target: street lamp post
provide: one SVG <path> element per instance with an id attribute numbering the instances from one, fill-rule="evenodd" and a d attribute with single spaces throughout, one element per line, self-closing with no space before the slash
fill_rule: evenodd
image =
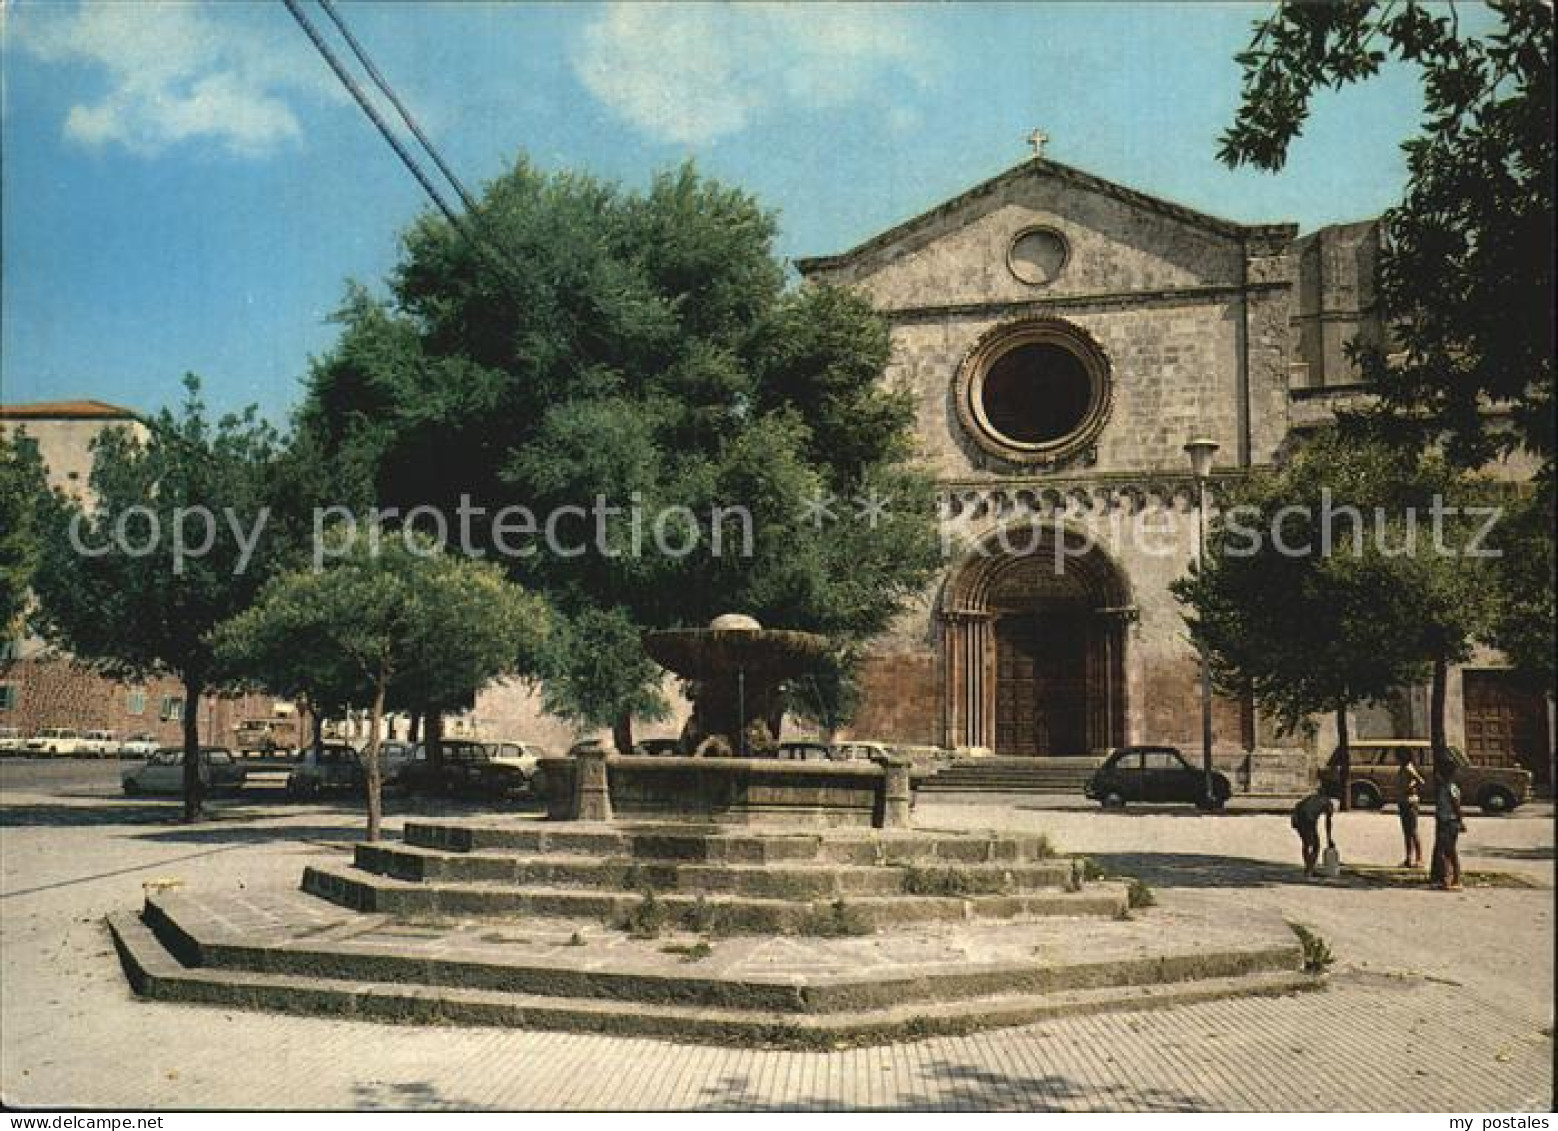
<path id="1" fill-rule="evenodd" d="M 1198 436 L 1183 447 L 1190 460 L 1196 487 L 1197 535 L 1195 545 L 1195 562 L 1198 575 L 1202 572 L 1206 555 L 1207 522 L 1206 505 L 1206 485 L 1219 444 L 1210 439 Z M 1199 641 L 1203 774 L 1203 788 L 1202 809 L 1211 810 L 1217 806 L 1213 784 L 1211 697 L 1210 665 L 1205 639 Z"/>

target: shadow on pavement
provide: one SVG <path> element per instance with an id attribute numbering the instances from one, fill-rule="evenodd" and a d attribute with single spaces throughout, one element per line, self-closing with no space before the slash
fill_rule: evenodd
<path id="1" fill-rule="evenodd" d="M 1469 846 L 1461 851 L 1466 854 L 1484 858 L 1492 858 L 1529 861 L 1550 861 L 1555 859 L 1554 845 L 1540 845 L 1525 847 L 1501 846 L 1484 846 L 1480 845 L 1473 848 Z"/>
<path id="2" fill-rule="evenodd" d="M 1241 888 L 1283 885 L 1367 888 L 1375 886 L 1361 879 L 1345 875 L 1335 879 L 1310 880 L 1304 877 L 1295 847 L 1294 862 L 1289 864 L 1249 858 L 1196 853 L 1151 852 L 1087 853 L 1107 874 L 1138 878 L 1154 888 Z"/>
<path id="3" fill-rule="evenodd" d="M 858 1110 L 1060 1111 L 1084 1107 L 1103 1110 L 1196 1111 L 1208 1108 L 1205 1100 L 1176 1090 L 1101 1082 L 1080 1083 L 1060 1074 L 1009 1074 L 939 1058 L 927 1062 L 920 1073 L 924 1080 L 920 1087 L 906 1087 L 904 1081 L 889 1081 L 893 1099 L 874 1104 L 869 1101 L 850 1105 Z M 845 1108 L 835 1096 L 795 1096 L 778 1100 L 762 1093 L 750 1076 L 729 1075 L 706 1087 L 696 1103 L 698 1109 L 770 1111 L 779 1110 L 828 1111 Z"/>
<path id="4" fill-rule="evenodd" d="M 446 1098 L 435 1084 L 424 1081 L 391 1081 L 373 1080 L 353 1084 L 353 1109 L 369 1111 L 452 1111 L 467 1110 L 470 1104 Z"/>

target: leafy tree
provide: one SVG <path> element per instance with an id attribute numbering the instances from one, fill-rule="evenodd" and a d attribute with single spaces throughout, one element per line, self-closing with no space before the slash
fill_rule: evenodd
<path id="1" fill-rule="evenodd" d="M 1361 443 L 1332 431 L 1313 438 L 1280 470 L 1258 474 L 1221 499 L 1204 569 L 1173 584 L 1197 642 L 1206 646 L 1216 682 L 1228 693 L 1248 688 L 1261 708 L 1290 731 L 1314 713 L 1336 714 L 1346 802 L 1347 710 L 1432 674 L 1431 736 L 1436 751 L 1444 748 L 1444 693 L 1448 664 L 1468 659 L 1474 640 L 1486 633 L 1490 616 L 1486 561 L 1474 556 L 1481 519 L 1463 510 L 1477 502 L 1466 480 L 1442 462 L 1378 444 Z"/>
<path id="2" fill-rule="evenodd" d="M 34 625 L 47 640 L 69 651 L 76 660 L 116 678 L 142 678 L 167 672 L 184 687 L 184 804 L 186 820 L 199 817 L 203 802 L 198 763 L 200 696 L 221 688 L 230 676 L 214 654 L 212 628 L 248 605 L 276 563 L 281 546 L 255 529 L 268 505 L 279 445 L 276 432 L 250 411 L 211 423 L 200 398 L 198 379 L 186 377 L 187 397 L 178 415 L 166 409 L 147 421 L 144 439 L 124 428 L 107 429 L 94 442 L 89 501 L 54 493 L 43 508 L 40 562 L 34 584 L 38 605 Z"/>
<path id="3" fill-rule="evenodd" d="M 1544 489 L 1551 491 L 1554 442 L 1553 364 L 1554 94 L 1552 6 L 1523 0 L 1489 0 L 1493 27 L 1478 33 L 1461 26 L 1455 7 L 1405 0 L 1351 0 L 1345 3 L 1285 3 L 1257 25 L 1252 43 L 1237 58 L 1244 69 L 1243 97 L 1235 123 L 1223 136 L 1220 157 L 1226 164 L 1280 170 L 1305 121 L 1316 89 L 1338 88 L 1373 77 L 1391 59 L 1418 67 L 1425 95 L 1421 133 L 1403 142 L 1409 177 L 1405 199 L 1385 215 L 1387 238 L 1380 265 L 1379 299 L 1400 353 L 1388 362 L 1381 346 L 1357 349 L 1356 358 L 1382 398 L 1371 423 L 1420 446 L 1444 440 L 1450 459 L 1472 469 L 1521 444 L 1541 459 Z M 1500 424 L 1489 409 L 1508 409 L 1515 427 Z"/>
<path id="4" fill-rule="evenodd" d="M 1555 683 L 1553 628 L 1556 619 L 1554 541 L 1555 517 L 1553 493 L 1537 490 L 1526 492 L 1508 503 L 1504 517 L 1493 533 L 1493 545 L 1500 555 L 1493 567 L 1497 602 L 1489 642 L 1502 650 L 1524 682 L 1538 692 L 1550 695 Z"/>
<path id="5" fill-rule="evenodd" d="M 403 510 L 429 504 L 453 516 L 464 496 L 486 512 L 470 524 L 473 550 L 500 553 L 515 580 L 546 597 L 562 621 L 545 669 L 550 708 L 590 724 L 612 721 L 619 746 L 631 742 L 630 717 L 663 713 L 658 670 L 642 658 L 639 636 L 644 629 L 703 623 L 722 612 L 745 611 L 764 621 L 859 640 L 883 630 L 906 595 L 918 592 L 937 564 L 930 482 L 910 465 L 913 403 L 878 380 L 889 355 L 886 325 L 857 296 L 828 287 L 788 289 L 772 249 L 775 221 L 747 196 L 682 169 L 637 194 L 575 174 L 543 175 L 522 162 L 488 187 L 473 220 L 482 248 L 438 217 L 426 216 L 410 231 L 384 300 L 354 287 L 341 313 L 342 338 L 314 370 L 303 420 L 330 453 L 359 453 L 374 463 L 379 501 Z M 538 526 L 571 506 L 587 509 L 554 528 L 568 544 L 516 554 L 493 521 L 497 510 L 513 504 L 532 508 Z M 887 506 L 859 522 L 854 512 L 874 492 Z M 837 519 L 806 509 L 816 499 Z"/>
<path id="6" fill-rule="evenodd" d="M 382 820 L 382 779 L 379 753 L 387 702 L 446 702 L 477 691 L 496 678 L 534 659 L 545 630 L 545 606 L 506 580 L 497 566 L 446 555 L 428 541 L 376 532 L 348 538 L 337 531 L 331 548 L 349 540 L 349 547 L 321 571 L 298 570 L 278 575 L 263 589 L 256 604 L 222 625 L 216 634 L 220 653 L 234 668 L 248 671 L 280 693 L 308 692 L 325 702 L 366 705 L 370 712 L 369 743 L 363 755 L 366 781 L 367 839 L 378 839 Z"/>
<path id="7" fill-rule="evenodd" d="M 13 634 L 26 607 L 38 553 L 37 504 L 46 491 L 44 476 L 35 445 L 25 438 L 15 441 L 0 433 L 0 644 Z"/>

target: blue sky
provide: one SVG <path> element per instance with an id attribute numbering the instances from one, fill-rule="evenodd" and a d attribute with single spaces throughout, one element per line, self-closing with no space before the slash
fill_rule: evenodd
<path id="1" fill-rule="evenodd" d="M 1047 155 L 1113 180 L 1239 221 L 1295 220 L 1305 227 L 1372 215 L 1399 198 L 1405 171 L 1398 145 L 1419 118 L 1420 90 L 1409 70 L 1322 99 L 1282 175 L 1227 171 L 1215 162 L 1216 138 L 1237 106 L 1239 70 L 1231 60 L 1266 5 L 1076 3 L 883 7 L 411 4 L 338 3 L 338 8 L 462 177 L 475 185 L 501 172 L 521 149 L 544 167 L 578 169 L 634 185 L 691 155 L 705 171 L 744 186 L 782 215 L 781 255 L 837 252 L 1023 159 L 1034 126 L 1050 135 Z M 397 234 L 427 203 L 414 182 L 340 88 L 280 3 L 86 5 L 22 3 L 3 8 L 3 339 L 0 348 L 0 401 L 93 397 L 147 409 L 177 400 L 182 373 L 199 372 L 215 408 L 256 403 L 278 420 L 296 403 L 309 358 L 328 348 L 345 279 L 379 280 L 394 261 Z"/>

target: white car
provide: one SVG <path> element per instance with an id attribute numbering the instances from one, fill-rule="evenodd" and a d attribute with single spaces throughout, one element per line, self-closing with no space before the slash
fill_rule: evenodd
<path id="1" fill-rule="evenodd" d="M 181 747 L 165 747 L 156 751 L 145 764 L 124 770 L 122 777 L 122 789 L 128 797 L 143 794 L 183 794 L 184 752 Z M 247 772 L 228 749 L 216 747 L 201 747 L 199 773 L 206 791 L 243 787 Z"/>
<path id="2" fill-rule="evenodd" d="M 9 753 L 19 753 L 23 751 L 25 744 L 25 740 L 21 734 L 20 730 L 14 727 L 0 727 L 0 754 Z"/>
<path id="3" fill-rule="evenodd" d="M 528 783 L 534 776 L 539 759 L 550 756 L 547 751 L 533 743 L 504 741 L 492 741 L 484 744 L 490 753 L 492 766 L 509 768 L 518 771 Z"/>
<path id="4" fill-rule="evenodd" d="M 148 759 L 160 748 L 161 744 L 155 736 L 149 733 L 140 733 L 129 737 L 117 745 L 117 752 L 120 759 Z"/>
<path id="5" fill-rule="evenodd" d="M 78 752 L 84 754 L 89 754 L 99 757 L 115 757 L 119 749 L 119 741 L 113 730 L 87 730 L 82 737 L 82 742 Z"/>
<path id="6" fill-rule="evenodd" d="M 52 727 L 42 729 L 25 743 L 24 751 L 29 754 L 60 755 L 64 756 L 82 754 L 87 748 L 87 741 L 81 733 L 72 728 Z"/>

